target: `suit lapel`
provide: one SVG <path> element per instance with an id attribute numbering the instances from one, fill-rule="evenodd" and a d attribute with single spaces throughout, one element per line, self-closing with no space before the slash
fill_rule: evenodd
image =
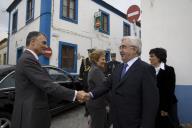
<path id="1" fill-rule="evenodd" d="M 123 78 L 119 78 L 119 82 L 116 87 L 116 88 L 120 86 L 121 84 L 122 86 L 122 84 L 125 80 L 129 78 L 129 76 L 139 67 L 137 65 L 139 64 L 141 60 L 139 59 L 134 62 L 136 63 L 133 63 L 133 64 L 128 70 L 124 76 Z M 121 76 L 121 72 L 123 68 L 123 66 L 121 66 L 120 75 L 118 76 Z"/>
<path id="2" fill-rule="evenodd" d="M 26 50 L 25 49 L 24 54 L 26 54 L 26 56 L 30 56 L 28 57 L 34 60 L 33 63 L 34 61 L 34 64 L 38 65 L 36 64 L 41 65 L 37 59 L 36 59 L 32 53 Z"/>
<path id="3" fill-rule="evenodd" d="M 123 62 L 119 67 L 119 69 L 117 73 L 116 74 L 117 76 L 116 77 L 119 82 L 121 79 L 121 75 L 123 68 L 123 64 L 124 66 Z"/>

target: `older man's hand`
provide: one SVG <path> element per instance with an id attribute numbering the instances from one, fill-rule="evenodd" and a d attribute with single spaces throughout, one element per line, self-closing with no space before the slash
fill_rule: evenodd
<path id="1" fill-rule="evenodd" d="M 89 93 L 87 93 L 84 91 L 77 91 L 77 96 L 76 97 L 77 101 L 79 101 L 81 103 L 88 101 L 91 97 Z"/>

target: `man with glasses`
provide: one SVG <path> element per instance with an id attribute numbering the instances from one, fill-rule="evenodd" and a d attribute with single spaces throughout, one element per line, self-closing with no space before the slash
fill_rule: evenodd
<path id="1" fill-rule="evenodd" d="M 121 58 L 123 62 L 119 67 L 114 70 L 108 79 L 103 86 L 99 86 L 93 90 L 89 92 L 85 98 L 87 101 L 89 98 L 96 99 L 110 90 L 112 94 L 111 98 L 111 102 L 112 118 L 113 128 L 155 128 L 155 118 L 157 113 L 159 100 L 158 90 L 156 84 L 155 69 L 151 66 L 145 62 L 140 59 L 141 51 L 141 41 L 137 37 L 127 36 L 122 39 L 119 49 L 120 51 Z"/>

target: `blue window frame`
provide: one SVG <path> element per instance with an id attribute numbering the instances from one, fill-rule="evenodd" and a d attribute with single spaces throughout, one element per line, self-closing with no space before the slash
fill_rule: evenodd
<path id="1" fill-rule="evenodd" d="M 66 20 L 77 24 L 78 22 L 78 0 L 60 0 L 60 18 Z"/>
<path id="2" fill-rule="evenodd" d="M 128 23 L 124 22 L 123 23 L 123 36 L 130 36 L 131 34 L 130 25 Z"/>
<path id="3" fill-rule="evenodd" d="M 99 11 L 101 11 L 101 15 L 100 19 L 101 21 L 101 25 L 99 31 L 101 32 L 109 35 L 110 33 L 110 15 L 107 13 L 101 10 Z"/>
<path id="4" fill-rule="evenodd" d="M 35 0 L 27 0 L 26 7 L 26 23 L 27 23 L 31 22 L 34 18 L 34 4 Z"/>
<path id="5" fill-rule="evenodd" d="M 17 59 L 16 57 L 17 61 L 18 61 L 18 60 L 21 56 L 23 52 L 24 47 L 23 46 L 18 48 L 17 49 Z"/>
<path id="6" fill-rule="evenodd" d="M 77 72 L 77 46 L 78 45 L 74 44 L 63 42 L 60 41 L 59 44 L 59 63 L 58 67 L 59 67 L 69 72 Z"/>
<path id="7" fill-rule="evenodd" d="M 12 20 L 12 34 L 16 32 L 17 32 L 18 18 L 18 10 L 17 10 L 13 13 Z"/>

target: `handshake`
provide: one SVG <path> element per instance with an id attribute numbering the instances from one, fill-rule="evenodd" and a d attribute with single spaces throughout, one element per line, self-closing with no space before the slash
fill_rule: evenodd
<path id="1" fill-rule="evenodd" d="M 81 103 L 85 102 L 91 99 L 91 94 L 84 91 L 77 91 L 76 100 Z"/>

